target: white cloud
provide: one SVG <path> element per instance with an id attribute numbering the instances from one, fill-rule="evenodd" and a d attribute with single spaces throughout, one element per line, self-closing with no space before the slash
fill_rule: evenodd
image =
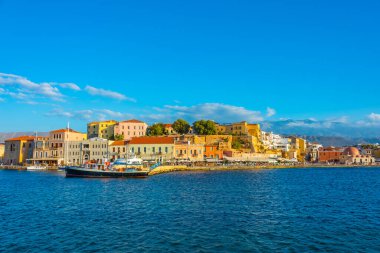
<path id="1" fill-rule="evenodd" d="M 271 117 L 275 115 L 276 114 L 276 110 L 272 108 L 268 107 L 267 108 L 267 117 Z"/>
<path id="2" fill-rule="evenodd" d="M 130 98 L 120 93 L 108 90 L 97 88 L 88 85 L 85 87 L 85 91 L 89 93 L 90 95 L 107 97 L 110 98 L 120 100 L 127 100 L 132 102 L 136 102 L 136 100 L 132 98 Z"/>
<path id="3" fill-rule="evenodd" d="M 368 118 L 373 121 L 380 121 L 380 114 L 374 113 L 370 113 L 372 114 L 368 115 Z"/>
<path id="4" fill-rule="evenodd" d="M 213 120 L 220 123 L 224 123 L 241 121 L 245 120 L 249 122 L 255 122 L 264 120 L 259 111 L 254 111 L 241 107 L 219 103 L 204 103 L 200 104 L 191 106 L 167 105 L 162 108 L 155 107 L 154 110 L 159 113 L 153 113 L 147 114 L 143 117 L 148 121 L 163 121 L 170 122 L 179 118 L 183 118 L 191 122 L 202 119 L 208 119 Z"/>
<path id="5" fill-rule="evenodd" d="M 50 83 L 36 83 L 31 81 L 24 77 L 12 74 L 0 73 L 0 85 L 14 86 L 18 86 L 21 91 L 25 94 L 26 93 L 32 95 L 38 95 L 59 101 L 63 101 L 63 95 L 59 90 L 57 87 L 53 87 Z"/>
<path id="6" fill-rule="evenodd" d="M 79 86 L 73 83 L 57 83 L 59 84 L 55 84 L 63 88 L 69 89 L 77 91 L 79 91 L 82 89 Z"/>
<path id="7" fill-rule="evenodd" d="M 118 112 L 107 109 L 89 109 L 85 110 L 67 111 L 58 108 L 46 113 L 45 112 L 45 116 L 52 117 L 57 117 L 72 118 L 86 121 L 97 120 L 123 119 L 133 118 L 132 114 Z"/>

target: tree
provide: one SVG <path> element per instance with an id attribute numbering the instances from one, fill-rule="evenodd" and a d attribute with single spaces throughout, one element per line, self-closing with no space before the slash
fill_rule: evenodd
<path id="1" fill-rule="evenodd" d="M 147 135 L 150 136 L 157 136 L 164 135 L 165 133 L 165 128 L 163 124 L 161 123 L 158 123 L 154 124 L 148 127 L 147 131 Z"/>
<path id="2" fill-rule="evenodd" d="M 117 141 L 124 140 L 124 135 L 122 134 L 117 134 L 115 135 L 114 136 L 114 140 Z"/>
<path id="3" fill-rule="evenodd" d="M 244 141 L 239 138 L 239 139 L 234 140 L 232 143 L 232 148 L 235 149 L 241 149 L 245 143 L 244 142 Z"/>
<path id="4" fill-rule="evenodd" d="M 182 119 L 179 119 L 175 121 L 172 126 L 175 131 L 179 134 L 183 135 L 184 134 L 188 134 L 190 129 L 190 124 L 186 121 Z"/>
<path id="5" fill-rule="evenodd" d="M 216 126 L 214 122 L 210 120 L 201 120 L 194 122 L 193 127 L 194 130 L 197 134 L 202 135 L 213 135 L 217 133 L 217 131 Z"/>

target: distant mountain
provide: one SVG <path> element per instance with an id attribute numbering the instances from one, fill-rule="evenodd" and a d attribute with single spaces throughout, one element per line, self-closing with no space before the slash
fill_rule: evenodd
<path id="1" fill-rule="evenodd" d="M 366 125 L 360 126 L 356 124 L 352 123 L 333 121 L 301 120 L 281 120 L 277 121 L 268 121 L 261 123 L 262 129 L 265 131 L 271 131 L 275 133 L 286 135 L 311 136 L 341 137 L 351 139 L 371 139 L 375 140 L 380 138 L 380 127 L 377 125 Z"/>
<path id="2" fill-rule="evenodd" d="M 4 143 L 5 140 L 8 139 L 17 137 L 22 136 L 34 136 L 35 134 L 35 132 L 0 132 L 0 143 Z M 50 133 L 46 132 L 38 132 L 38 136 L 46 136 Z"/>
<path id="3" fill-rule="evenodd" d="M 301 136 L 304 138 L 308 141 L 310 142 L 314 142 L 322 144 L 324 146 L 333 146 L 337 147 L 342 146 L 353 146 L 359 144 L 373 144 L 380 143 L 380 138 L 350 138 L 331 136 Z"/>

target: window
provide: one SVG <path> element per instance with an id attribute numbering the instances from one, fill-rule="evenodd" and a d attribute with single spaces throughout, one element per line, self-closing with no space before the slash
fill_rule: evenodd
<path id="1" fill-rule="evenodd" d="M 165 147 L 165 153 L 168 153 L 168 147 Z"/>
<path id="2" fill-rule="evenodd" d="M 153 147 L 152 150 L 153 153 L 155 153 L 155 147 Z"/>
<path id="3" fill-rule="evenodd" d="M 159 153 L 161 153 L 162 152 L 162 148 L 160 146 L 159 148 Z"/>
<path id="4" fill-rule="evenodd" d="M 146 153 L 146 147 L 144 147 L 144 153 Z"/>
<path id="5" fill-rule="evenodd" d="M 142 152 L 141 151 L 139 146 L 138 149 L 138 153 Z"/>

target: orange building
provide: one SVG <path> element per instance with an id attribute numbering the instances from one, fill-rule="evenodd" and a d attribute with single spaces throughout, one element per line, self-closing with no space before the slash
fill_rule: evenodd
<path id="1" fill-rule="evenodd" d="M 223 158 L 223 151 L 224 150 L 220 149 L 218 145 L 205 145 L 204 148 L 204 156 L 209 159 L 215 159 L 222 160 Z"/>
<path id="2" fill-rule="evenodd" d="M 323 147 L 318 149 L 318 153 L 319 160 L 317 160 L 321 163 L 334 162 L 338 162 L 340 161 L 340 157 L 342 154 L 344 150 L 343 148 L 329 147 L 323 148 Z"/>

